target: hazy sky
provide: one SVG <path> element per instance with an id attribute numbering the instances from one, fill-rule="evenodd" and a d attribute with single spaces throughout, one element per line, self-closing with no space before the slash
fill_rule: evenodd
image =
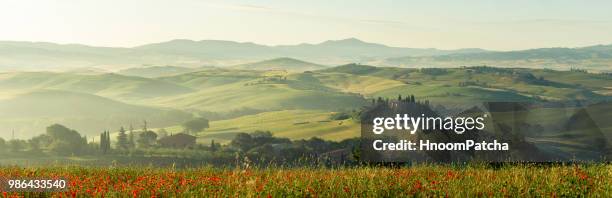
<path id="1" fill-rule="evenodd" d="M 164 0 L 0 0 L 0 40 L 41 41 L 64 43 L 78 43 L 102 46 L 123 46 L 128 47 L 180 38 L 196 40 L 208 39 L 246 41 L 269 45 L 311 43 L 354 37 L 366 41 L 404 47 L 452 49 L 473 47 L 502 50 L 548 47 L 570 47 L 612 43 L 612 1 L 511 0 L 451 1 L 349 0 L 315 0 L 301 1 L 279 0 L 240 1 Z"/>

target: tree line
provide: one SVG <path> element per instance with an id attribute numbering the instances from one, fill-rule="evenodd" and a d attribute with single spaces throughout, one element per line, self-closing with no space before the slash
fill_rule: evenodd
<path id="1" fill-rule="evenodd" d="M 39 154 L 30 156 L 47 156 L 51 155 L 68 156 L 131 157 L 138 157 L 134 159 L 167 157 L 177 158 L 203 163 L 212 163 L 222 161 L 226 162 L 232 159 L 239 163 L 256 164 L 266 164 L 301 165 L 317 163 L 346 163 L 355 162 L 358 158 L 356 149 L 359 143 L 359 138 L 348 139 L 338 142 L 325 140 L 317 137 L 304 140 L 291 140 L 287 138 L 275 137 L 268 131 L 259 131 L 239 133 L 230 141 L 223 144 L 212 140 L 207 144 L 197 144 L 193 147 L 183 148 L 164 148 L 155 144 L 159 131 L 157 133 L 145 127 L 137 133 L 130 127 L 126 130 L 121 126 L 117 134 L 111 135 L 110 131 L 103 131 L 100 135 L 99 141 L 93 141 L 87 142 L 87 136 L 82 136 L 76 131 L 59 124 L 54 124 L 46 128 L 46 133 L 27 140 L 12 140 L 6 141 L 0 138 L 0 154 L 15 153 Z"/>

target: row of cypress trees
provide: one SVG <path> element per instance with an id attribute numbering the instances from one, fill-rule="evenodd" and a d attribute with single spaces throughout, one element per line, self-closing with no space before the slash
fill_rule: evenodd
<path id="1" fill-rule="evenodd" d="M 105 154 L 109 152 L 111 148 L 110 133 L 109 131 L 104 131 L 100 136 L 100 150 L 101 150 L 103 154 Z"/>

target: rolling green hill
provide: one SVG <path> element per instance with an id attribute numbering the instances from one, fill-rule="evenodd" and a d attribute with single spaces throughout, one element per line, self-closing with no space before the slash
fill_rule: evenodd
<path id="1" fill-rule="evenodd" d="M 148 78 L 115 74 L 90 74 L 39 72 L 16 72 L 0 74 L 0 105 L 4 110 L 0 120 L 1 124 L 24 134 L 39 134 L 44 126 L 55 122 L 64 123 L 87 134 L 96 134 L 103 129 L 115 129 L 122 125 L 141 122 L 145 118 L 155 127 L 177 126 L 190 115 L 182 112 L 202 113 L 228 113 L 249 110 L 221 120 L 213 120 L 210 131 L 227 140 L 231 133 L 258 130 L 269 130 L 284 137 L 301 138 L 315 135 L 327 138 L 340 139 L 354 133 L 346 128 L 346 122 L 338 129 L 336 121 L 325 121 L 331 112 L 358 110 L 372 99 L 378 97 L 396 98 L 400 95 L 414 95 L 420 100 L 427 100 L 434 104 L 470 104 L 485 101 L 551 101 L 574 100 L 609 100 L 612 94 L 612 81 L 610 75 L 575 71 L 562 71 L 538 69 L 481 67 L 443 68 L 426 68 L 420 69 L 384 67 L 350 64 L 313 71 L 286 73 L 288 72 L 221 68 L 203 68 L 196 71 L 174 75 Z M 232 130 L 224 130 L 236 122 L 249 123 Z M 300 119 L 309 124 L 298 124 Z M 202 138 L 211 138 L 206 132 Z M 302 63 L 289 60 L 298 65 Z"/>
<path id="2" fill-rule="evenodd" d="M 317 70 L 327 68 L 326 66 L 321 65 L 290 58 L 282 57 L 284 58 L 279 58 L 261 61 L 259 62 L 243 64 L 230 67 L 234 69 L 253 70 L 283 70 L 291 72 L 299 72 Z"/>
<path id="3" fill-rule="evenodd" d="M 407 95 L 412 93 L 419 98 L 427 99 L 433 102 L 474 101 L 517 101 L 570 100 L 574 99 L 585 100 L 601 100 L 610 98 L 609 92 L 612 81 L 610 76 L 605 74 L 588 73 L 573 71 L 562 71 L 509 68 L 481 67 L 447 68 L 428 68 L 420 69 L 375 67 L 363 65 L 349 64 L 316 72 L 313 76 L 320 79 L 328 86 L 345 91 L 349 91 L 375 97 L 395 97 L 399 94 Z M 372 87 L 361 85 L 362 81 L 357 81 L 358 78 L 370 79 L 375 78 L 377 83 L 368 84 Z"/>
<path id="4" fill-rule="evenodd" d="M 119 127 L 132 125 L 137 129 L 145 119 L 151 128 L 164 128 L 173 133 L 182 131 L 180 124 L 196 115 L 203 116 L 218 114 L 231 115 L 211 118 L 210 128 L 197 134 L 200 143 L 208 143 L 211 139 L 226 144 L 239 132 L 270 131 L 276 136 L 298 139 L 315 137 L 336 140 L 359 136 L 360 125 L 353 119 L 331 120 L 333 113 L 358 110 L 377 97 L 391 98 L 413 95 L 419 100 L 428 100 L 434 108 L 441 104 L 448 107 L 469 106 L 475 103 L 495 101 L 528 102 L 555 102 L 588 103 L 612 100 L 612 75 L 575 69 L 566 71 L 573 66 L 600 71 L 609 71 L 612 66 L 612 52 L 610 46 L 596 46 L 581 48 L 557 48 L 504 52 L 494 52 L 472 49 L 447 51 L 431 49 L 396 48 L 352 39 L 289 46 L 272 46 L 224 41 L 201 41 L 179 40 L 130 48 L 102 48 L 78 45 L 61 45 L 45 43 L 0 42 L 0 70 L 12 66 L 40 69 L 78 67 L 64 72 L 0 72 L 0 115 L 1 137 L 7 138 L 14 129 L 17 138 L 26 138 L 43 133 L 46 126 L 56 123 L 65 125 L 91 137 L 97 135 L 103 130 L 116 131 Z M 542 151 L 590 155 L 590 147 L 608 148 L 612 129 L 609 120 L 611 107 L 604 105 L 580 109 L 560 107 L 544 107 L 528 112 L 533 121 L 527 123 L 531 128 L 521 128 L 530 142 L 538 142 Z M 338 62 L 356 62 L 377 63 L 400 67 L 380 67 L 352 64 L 330 67 L 306 61 L 334 64 Z M 114 74 L 103 69 L 122 68 L 131 67 Z M 499 65 L 513 68 L 477 66 L 464 67 L 460 65 Z M 209 63 L 228 67 L 198 68 Z M 165 66 L 143 67 L 141 65 L 179 65 L 188 67 Z M 508 120 L 513 121 L 515 114 L 508 114 Z M 434 66 L 453 68 L 430 68 Z M 295 57 L 299 59 L 274 57 Z M 542 68 L 566 69 L 554 70 Z"/>
<path id="5" fill-rule="evenodd" d="M 216 121 L 210 123 L 211 128 L 207 129 L 199 134 L 198 142 L 209 143 L 212 138 L 217 142 L 227 143 L 233 138 L 236 133 L 243 132 L 250 132 L 258 130 L 269 131 L 276 136 L 294 139 L 308 139 L 312 137 L 319 137 L 334 140 L 341 140 L 347 138 L 360 136 L 360 125 L 351 119 L 341 120 L 330 120 L 329 118 L 332 112 L 307 110 L 284 110 L 282 111 L 273 111 L 252 115 L 244 116 L 232 119 Z M 183 131 L 182 127 L 177 126 L 165 128 L 168 132 L 177 133 Z"/>
<path id="6" fill-rule="evenodd" d="M 118 73 L 122 75 L 133 76 L 152 78 L 182 74 L 192 72 L 197 70 L 198 69 L 182 67 L 174 66 L 152 66 L 150 67 L 139 67 L 124 69 L 119 71 Z"/>
<path id="7" fill-rule="evenodd" d="M 0 122 L 4 130 L 14 130 L 17 137 L 26 137 L 42 133 L 47 126 L 56 123 L 64 124 L 78 130 L 85 135 L 97 135 L 103 130 L 131 124 L 139 124 L 145 119 L 157 126 L 165 126 L 174 124 L 189 119 L 191 115 L 180 111 L 147 107 L 127 104 L 115 101 L 102 97 L 89 94 L 55 90 L 37 90 L 30 92 L 16 95 L 12 97 L 0 100 Z M 2 133 L 2 137 L 8 137 L 9 133 Z"/>
<path id="8" fill-rule="evenodd" d="M 209 111 L 226 111 L 237 110 L 245 108 L 267 110 L 298 109 L 318 109 L 333 110 L 357 108 L 365 104 L 365 99 L 356 94 L 342 93 L 331 90 L 319 84 L 310 83 L 303 80 L 288 78 L 286 80 L 272 81 L 263 76 L 256 78 L 249 78 L 237 79 L 233 76 L 228 84 L 213 84 L 196 92 L 175 96 L 162 98 L 150 101 L 151 103 L 166 107 L 171 107 L 185 109 L 195 109 Z M 194 81 L 198 79 L 194 79 L 186 82 Z M 211 79 L 217 81 L 220 79 Z"/>
<path id="9" fill-rule="evenodd" d="M 174 76 L 164 77 L 157 78 L 157 79 L 191 88 L 195 90 L 199 90 L 243 81 L 255 80 L 256 79 L 261 79 L 266 73 L 265 71 L 243 70 L 237 70 L 218 68 L 208 68 L 200 71 L 183 74 Z"/>
<path id="10" fill-rule="evenodd" d="M 367 98 L 384 97 L 395 98 L 400 94 L 405 95 L 414 94 L 419 100 L 428 100 L 435 104 L 450 105 L 470 105 L 481 102 L 494 101 L 550 101 L 574 99 L 610 99 L 607 95 L 596 93 L 607 88 L 598 85 L 609 86 L 609 77 L 601 74 L 593 74 L 571 71 L 556 71 L 525 69 L 512 69 L 485 67 L 475 67 L 448 69 L 422 69 L 384 68 L 354 64 L 335 67 L 313 72 L 295 73 L 286 76 L 286 81 L 261 83 L 261 78 L 256 75 L 246 75 L 245 70 L 232 73 L 231 70 L 216 71 L 214 75 L 203 75 L 207 72 L 198 72 L 199 78 L 190 73 L 190 79 L 203 78 L 207 80 L 199 80 L 195 83 L 191 80 L 186 80 L 187 76 L 176 76 L 163 79 L 177 83 L 195 84 L 207 84 L 202 92 L 180 99 L 202 99 L 188 102 L 196 107 L 198 103 L 212 106 L 226 102 L 238 105 L 224 105 L 226 110 L 235 106 L 252 108 L 256 105 L 273 107 L 272 111 L 225 120 L 211 121 L 211 128 L 200 134 L 200 141 L 206 143 L 213 139 L 220 142 L 227 142 L 238 132 L 248 132 L 256 130 L 269 130 L 276 135 L 297 139 L 317 136 L 329 139 L 340 139 L 357 136 L 359 125 L 350 120 L 340 121 L 329 121 L 330 109 L 312 110 L 312 107 L 299 106 L 299 110 L 280 110 L 289 108 L 278 104 L 288 104 L 297 98 L 287 96 L 297 94 L 302 97 L 297 90 L 316 90 L 334 93 L 361 94 Z M 233 79 L 229 84 L 205 83 L 209 79 L 218 82 L 221 76 Z M 334 102 L 317 93 L 320 99 L 307 102 L 312 105 L 319 101 Z M 180 126 L 167 129 L 176 132 L 182 131 Z M 543 141 L 546 137 L 533 137 L 535 141 Z M 184 103 L 173 100 L 168 104 L 177 104 Z M 259 72 L 258 76 L 266 76 L 265 72 Z M 208 97 L 215 94 L 218 98 Z M 232 94 L 224 98 L 227 93 Z M 341 126 L 335 125 L 343 122 Z M 345 108 L 350 109 L 350 105 Z M 214 109 L 220 111 L 224 109 Z"/>
<path id="11" fill-rule="evenodd" d="M 0 74 L 0 89 L 5 90 L 49 89 L 63 90 L 67 91 L 87 93 L 122 100 L 136 100 L 144 98 L 151 98 L 176 95 L 186 93 L 193 91 L 192 89 L 171 83 L 159 80 L 139 77 L 125 76 L 111 73 L 107 74 L 93 75 L 82 75 L 70 73 L 34 72 L 18 72 L 16 73 L 4 73 Z"/>

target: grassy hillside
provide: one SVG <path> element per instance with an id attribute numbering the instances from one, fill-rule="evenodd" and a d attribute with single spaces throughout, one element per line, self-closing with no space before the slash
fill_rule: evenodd
<path id="1" fill-rule="evenodd" d="M 19 95 L 12 98 L 3 100 L 0 104 L 3 111 L 0 113 L 0 117 L 10 118 L 29 117 L 69 116 L 82 116 L 105 115 L 117 115 L 122 113 L 131 112 L 135 114 L 148 114 L 155 113 L 157 110 L 150 108 L 141 107 L 122 103 L 98 96 L 82 93 L 53 90 L 39 90 Z"/>
<path id="2" fill-rule="evenodd" d="M 360 95 L 338 92 L 310 79 L 300 78 L 301 74 L 287 74 L 283 72 L 268 71 L 212 69 L 202 71 L 169 77 L 159 78 L 161 80 L 177 84 L 197 90 L 191 93 L 149 100 L 148 103 L 154 105 L 184 109 L 194 109 L 208 111 L 224 112 L 246 108 L 264 110 L 307 109 L 333 110 L 358 108 L 366 102 Z"/>
<path id="3" fill-rule="evenodd" d="M 184 112 L 140 106 L 126 104 L 90 94 L 63 91 L 53 90 L 38 90 L 30 92 L 16 95 L 12 97 L 0 100 L 0 125 L 2 125 L 4 130 L 14 130 L 17 137 L 27 137 L 39 134 L 44 132 L 45 127 L 55 123 L 60 123 L 78 130 L 83 134 L 88 135 L 98 135 L 102 130 L 110 129 L 131 124 L 139 124 L 145 119 L 157 126 L 167 126 L 190 119 L 191 115 Z M 10 133 L 1 133 L 2 138 L 10 137 Z"/>
<path id="4" fill-rule="evenodd" d="M 481 67 L 412 69 L 404 68 L 378 67 L 352 64 L 314 71 L 290 73 L 279 71 L 245 70 L 222 68 L 204 68 L 198 71 L 169 76 L 147 78 L 114 74 L 89 74 L 37 72 L 0 73 L 0 99 L 4 102 L 7 116 L 1 120 L 5 127 L 28 130 L 31 124 L 27 119 L 36 123 L 38 132 L 28 131 L 29 134 L 38 133 L 44 124 L 63 122 L 76 129 L 91 130 L 85 125 L 92 124 L 93 128 L 107 127 L 114 130 L 121 125 L 140 122 L 145 117 L 153 124 L 159 126 L 175 126 L 181 123 L 180 119 L 161 120 L 167 109 L 204 113 L 227 113 L 249 110 L 235 115 L 231 119 L 214 121 L 211 130 L 228 141 L 230 132 L 249 132 L 255 130 L 269 130 L 282 136 L 296 138 L 319 136 L 334 139 L 349 138 L 352 133 L 345 130 L 345 125 L 332 127 L 335 121 L 325 122 L 323 118 L 332 112 L 358 109 L 368 104 L 370 99 L 381 97 L 395 98 L 399 95 L 414 95 L 420 100 L 428 100 L 434 104 L 451 105 L 469 104 L 486 101 L 524 101 L 609 100 L 612 94 L 612 81 L 610 75 L 573 71 L 537 70 L 533 69 Z M 250 123 L 232 130 L 224 130 L 225 126 L 239 122 Z M 295 124 L 299 119 L 308 120 L 309 124 Z M 31 99 L 36 98 L 57 98 L 49 101 Z M 38 111 L 25 108 L 39 105 Z M 270 119 L 256 122 L 257 117 Z M 124 119 L 129 121 L 103 121 Z M 41 94 L 38 90 L 48 90 L 42 92 L 50 95 Z M 82 109 L 87 112 L 79 112 L 74 109 Z M 271 119 L 279 116 L 281 120 Z M 132 117 L 120 117 L 128 114 Z M 23 118 L 16 118 L 23 113 Z M 50 105 L 49 110 L 42 111 Z"/>
<path id="5" fill-rule="evenodd" d="M 150 101 L 150 102 L 160 106 L 180 108 L 186 108 L 210 111 L 228 111 L 246 108 L 268 110 L 295 109 L 325 109 L 330 110 L 337 109 L 357 108 L 366 103 L 362 97 L 354 94 L 340 93 L 329 90 L 322 86 L 307 83 L 294 79 L 290 79 L 279 81 L 266 81 L 264 76 L 256 79 L 246 79 L 221 85 L 208 87 L 192 93 L 171 97 L 167 97 Z"/>
<path id="6" fill-rule="evenodd" d="M 139 67 L 124 69 L 119 71 L 118 73 L 123 75 L 132 76 L 137 76 L 141 77 L 152 78 L 182 74 L 192 72 L 197 70 L 193 68 L 180 67 L 176 66 L 152 66 L 150 67 Z"/>
<path id="7" fill-rule="evenodd" d="M 317 70 L 327 68 L 326 66 L 321 65 L 313 63 L 303 61 L 291 58 L 279 58 L 261 61 L 260 62 L 250 63 L 243 64 L 230 67 L 234 69 L 253 70 L 283 70 L 291 72 L 299 72 Z"/>
<path id="8" fill-rule="evenodd" d="M 0 89 L 5 90 L 42 89 L 52 89 L 93 94 L 116 99 L 125 100 L 136 100 L 144 98 L 151 98 L 181 94 L 193 91 L 186 87 L 167 82 L 154 79 L 119 75 L 110 73 L 97 75 L 82 75 L 71 73 L 33 72 L 18 72 L 16 73 L 0 73 Z"/>
<path id="9" fill-rule="evenodd" d="M 371 96 L 395 97 L 399 94 L 413 94 L 418 97 L 435 102 L 470 101 L 538 101 L 549 100 L 549 101 L 574 99 L 585 100 L 602 100 L 610 98 L 609 92 L 612 81 L 612 77 L 604 74 L 588 73 L 573 71 L 562 71 L 482 67 L 449 68 L 445 69 L 441 68 L 410 69 L 398 68 L 384 68 L 351 64 L 323 70 L 313 75 L 330 87 L 346 91 L 350 91 Z M 361 78 L 377 81 L 369 86 L 360 85 L 363 81 L 354 80 Z"/>
<path id="10" fill-rule="evenodd" d="M 184 110 L 195 110 L 217 112 L 228 112 L 246 109 L 261 111 L 298 109 L 328 111 L 359 108 L 366 103 L 365 99 L 355 94 L 337 92 L 309 79 L 296 75 L 283 76 L 280 80 L 269 72 L 246 70 L 232 70 L 212 68 L 197 72 L 153 79 L 112 74 L 90 75 L 81 75 L 70 73 L 31 72 L 3 73 L 0 77 L 0 89 L 4 90 L 1 99 L 6 99 L 5 111 L 9 116 L 2 120 L 6 125 L 21 131 L 31 130 L 27 134 L 39 134 L 44 126 L 56 122 L 64 123 L 77 129 L 88 130 L 83 133 L 88 133 L 92 130 L 113 129 L 132 122 L 137 123 L 146 118 L 153 124 L 163 126 L 170 122 L 174 125 L 181 122 L 176 119 L 156 120 L 147 116 L 166 111 L 156 111 L 160 108 Z M 125 103 L 145 105 L 153 112 L 144 112 Z M 34 120 L 43 118 L 47 120 L 33 127 L 25 123 L 29 119 Z M 37 90 L 48 90 L 43 93 L 52 95 L 39 94 Z M 27 106 L 41 107 L 37 109 L 26 109 Z M 102 121 L 107 118 L 115 120 L 112 122 Z M 19 113 L 24 113 L 23 117 L 18 117 Z M 50 109 L 44 110 L 48 105 Z M 108 123 L 114 123 L 113 127 Z M 44 100 L 49 97 L 49 101 Z"/>
<path id="11" fill-rule="evenodd" d="M 243 132 L 252 132 L 257 130 L 268 131 L 272 132 L 275 136 L 291 138 L 292 139 L 308 139 L 312 137 L 319 137 L 334 140 L 341 140 L 346 138 L 359 136 L 360 128 L 359 124 L 350 119 L 344 120 L 329 120 L 333 112 L 306 110 L 285 110 L 281 111 L 274 111 L 240 117 L 226 120 L 214 121 L 210 123 L 210 128 L 199 134 L 199 141 L 203 143 L 209 143 L 211 138 L 218 142 L 227 143 L 233 138 L 236 133 Z M 168 132 L 172 132 L 176 133 L 184 130 L 179 126 L 165 128 Z"/>
<path id="12" fill-rule="evenodd" d="M 267 71 L 243 70 L 238 70 L 219 68 L 206 68 L 199 71 L 193 72 L 174 76 L 162 77 L 156 79 L 168 82 L 181 85 L 187 87 L 197 90 L 209 88 L 233 83 L 238 82 L 259 79 L 266 75 Z"/>
<path id="13" fill-rule="evenodd" d="M 404 83 L 399 81 L 376 76 L 358 75 L 351 74 L 345 73 L 315 73 L 313 74 L 302 74 L 305 75 L 310 75 L 314 78 L 318 79 L 322 84 L 331 88 L 339 90 L 343 92 L 358 93 L 371 97 L 376 93 L 381 91 L 407 85 Z"/>

